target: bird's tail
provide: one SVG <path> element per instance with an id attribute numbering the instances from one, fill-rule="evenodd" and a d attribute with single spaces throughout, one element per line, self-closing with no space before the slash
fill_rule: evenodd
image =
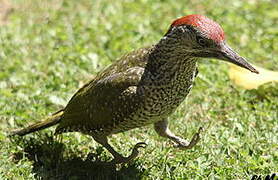
<path id="1" fill-rule="evenodd" d="M 64 112 L 64 109 L 61 109 L 53 114 L 49 117 L 48 117 L 42 121 L 34 124 L 22 129 L 13 131 L 10 135 L 10 136 L 19 135 L 19 136 L 23 136 L 30 133 L 44 129 L 59 123 Z"/>

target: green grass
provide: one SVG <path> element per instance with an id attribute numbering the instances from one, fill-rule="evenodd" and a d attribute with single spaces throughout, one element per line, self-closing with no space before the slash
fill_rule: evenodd
<path id="1" fill-rule="evenodd" d="M 128 155 L 133 145 L 142 140 L 148 144 L 147 148 L 142 150 L 139 157 L 129 165 L 115 167 L 97 164 L 98 160 L 107 161 L 112 157 L 104 148 L 89 137 L 78 133 L 67 133 L 60 137 L 53 137 L 54 127 L 23 137 L 7 138 L 10 131 L 38 121 L 66 104 L 76 90 L 99 71 L 114 61 L 123 54 L 140 47 L 156 43 L 168 29 L 170 23 L 177 17 L 193 13 L 204 14 L 220 23 L 225 30 L 228 43 L 253 63 L 272 70 L 278 70 L 278 11 L 274 0 L 223 1 L 213 0 L 202 1 L 142 0 L 137 1 L 129 0 L 121 1 L 99 0 L 51 0 L 47 1 L 15 0 L 10 2 L 14 8 L 5 25 L 0 26 L 0 179 L 160 179 L 249 179 L 255 174 L 265 176 L 278 171 L 278 93 L 277 84 L 266 88 L 249 91 L 238 88 L 229 80 L 227 64 L 216 60 L 200 60 L 199 65 L 199 76 L 193 89 L 187 99 L 170 118 L 171 127 L 177 134 L 189 138 L 202 126 L 205 128 L 201 142 L 191 150 L 183 151 L 173 148 L 170 141 L 158 136 L 151 126 L 141 128 L 115 135 L 110 138 L 112 144 L 124 155 Z"/>

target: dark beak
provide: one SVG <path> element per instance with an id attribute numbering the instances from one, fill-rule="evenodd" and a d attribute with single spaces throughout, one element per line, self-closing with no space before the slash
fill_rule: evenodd
<path id="1" fill-rule="evenodd" d="M 217 52 L 217 58 L 222 60 L 227 61 L 234 64 L 239 66 L 245 68 L 254 73 L 259 73 L 254 67 L 247 62 L 244 58 L 240 56 L 231 48 L 224 42 L 220 45 L 220 51 Z"/>

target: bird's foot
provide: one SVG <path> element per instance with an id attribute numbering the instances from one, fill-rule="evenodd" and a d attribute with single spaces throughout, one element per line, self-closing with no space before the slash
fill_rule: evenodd
<path id="1" fill-rule="evenodd" d="M 200 135 L 203 130 L 203 129 L 201 126 L 196 134 L 195 133 L 190 142 L 186 141 L 188 140 L 182 139 L 182 138 L 175 142 L 177 142 L 177 145 L 174 146 L 181 149 L 190 149 L 196 145 L 199 141 L 200 139 Z"/>
<path id="2" fill-rule="evenodd" d="M 139 154 L 139 153 L 138 149 L 141 148 L 145 148 L 147 144 L 143 142 L 140 142 L 136 144 L 133 149 L 131 155 L 130 155 L 127 157 L 125 157 L 119 154 L 115 155 L 113 160 L 109 162 L 112 164 L 124 164 L 129 162 L 136 158 Z"/>

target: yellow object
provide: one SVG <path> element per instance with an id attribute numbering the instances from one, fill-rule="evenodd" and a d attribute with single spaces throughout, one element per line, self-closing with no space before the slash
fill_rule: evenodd
<path id="1" fill-rule="evenodd" d="M 236 85 L 241 87 L 245 89 L 255 89 L 259 87 L 259 86 L 269 82 L 278 82 L 278 72 L 268 70 L 257 66 L 252 66 L 255 67 L 259 72 L 259 74 L 256 74 L 249 71 L 243 68 L 241 68 L 232 64 L 230 64 L 229 75 L 230 78 Z"/>

